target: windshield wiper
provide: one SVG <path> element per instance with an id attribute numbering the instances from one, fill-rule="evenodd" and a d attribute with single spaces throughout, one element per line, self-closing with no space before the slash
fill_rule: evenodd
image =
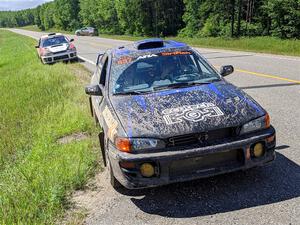
<path id="1" fill-rule="evenodd" d="M 209 84 L 212 82 L 183 82 L 181 83 L 175 83 L 167 85 L 158 86 L 153 88 L 155 90 L 168 89 L 177 88 L 184 87 L 193 86 L 200 85 Z"/>
<path id="2" fill-rule="evenodd" d="M 139 95 L 147 93 L 149 93 L 149 91 L 127 91 L 129 92 L 124 92 L 116 93 L 113 95 Z"/>

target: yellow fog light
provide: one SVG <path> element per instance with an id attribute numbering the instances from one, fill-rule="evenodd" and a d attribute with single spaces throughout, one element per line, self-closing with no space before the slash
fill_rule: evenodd
<path id="1" fill-rule="evenodd" d="M 155 171 L 153 165 L 149 163 L 146 163 L 142 164 L 140 168 L 140 173 L 141 171 L 142 176 L 147 177 L 152 177 L 154 175 Z"/>
<path id="2" fill-rule="evenodd" d="M 253 155 L 257 158 L 258 158 L 264 155 L 264 148 L 262 143 L 258 143 L 254 145 L 253 151 Z"/>

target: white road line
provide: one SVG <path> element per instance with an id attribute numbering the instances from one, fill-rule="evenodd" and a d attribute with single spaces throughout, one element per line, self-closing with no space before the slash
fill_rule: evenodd
<path id="1" fill-rule="evenodd" d="M 88 59 L 79 55 L 78 54 L 78 58 L 80 58 L 80 59 L 93 65 L 96 65 L 96 63 L 91 60 Z"/>

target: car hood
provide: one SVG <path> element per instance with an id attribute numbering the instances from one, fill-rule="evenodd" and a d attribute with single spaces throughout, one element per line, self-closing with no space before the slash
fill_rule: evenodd
<path id="1" fill-rule="evenodd" d="M 112 96 L 111 101 L 117 115 L 125 131 L 129 137 L 148 137 L 165 138 L 173 136 L 201 132 L 229 127 L 237 127 L 251 120 L 264 115 L 265 113 L 264 109 L 249 96 L 241 90 L 226 81 L 221 81 L 210 84 L 179 89 L 173 89 L 149 94 L 141 95 Z"/>
<path id="2" fill-rule="evenodd" d="M 66 51 L 68 49 L 69 45 L 70 44 L 64 43 L 63 44 L 55 45 L 48 47 L 47 48 L 51 53 L 55 53 L 63 51 Z"/>

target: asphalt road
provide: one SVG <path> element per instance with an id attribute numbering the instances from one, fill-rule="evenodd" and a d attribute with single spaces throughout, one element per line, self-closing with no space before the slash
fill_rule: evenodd
<path id="1" fill-rule="evenodd" d="M 277 129 L 277 158 L 273 164 L 263 167 L 244 172 L 240 172 L 179 184 L 141 191 L 125 191 L 117 192 L 111 189 L 103 180 L 103 174 L 97 175 L 94 183 L 94 187 L 90 190 L 77 193 L 74 198 L 80 206 L 87 208 L 88 212 L 86 224 L 296 224 L 300 224 L 300 138 L 300 57 L 280 56 L 247 52 L 240 52 L 200 48 L 199 51 L 215 66 L 231 64 L 236 68 L 236 72 L 226 79 L 241 88 L 257 100 L 270 113 L 272 125 Z M 94 70 L 94 63 L 99 52 L 112 47 L 123 45 L 130 42 L 93 37 L 79 37 L 68 35 L 74 38 L 80 56 L 85 60 L 85 64 L 90 70 Z M 35 32 L 12 29 L 15 32 L 36 38 L 41 36 L 41 32 Z"/>

